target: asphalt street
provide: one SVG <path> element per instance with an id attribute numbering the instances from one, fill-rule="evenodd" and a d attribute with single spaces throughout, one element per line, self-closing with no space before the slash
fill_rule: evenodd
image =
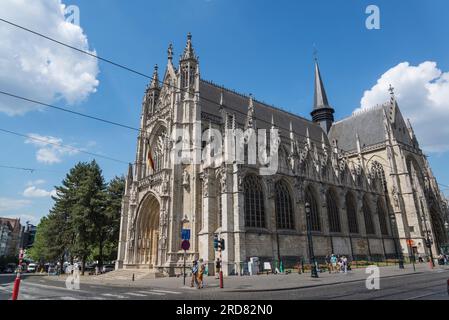
<path id="1" fill-rule="evenodd" d="M 380 290 L 368 290 L 365 285 L 365 281 L 360 280 L 352 281 L 349 273 L 348 282 L 293 289 L 253 291 L 220 291 L 215 288 L 208 287 L 201 289 L 182 287 L 175 290 L 149 286 L 144 288 L 129 286 L 112 286 L 85 284 L 80 284 L 80 290 L 71 290 L 67 289 L 64 282 L 52 280 L 52 277 L 35 275 L 24 275 L 21 283 L 19 299 L 26 300 L 131 300 L 135 299 L 142 300 L 187 300 L 191 299 L 198 300 L 271 300 L 275 299 L 290 300 L 375 300 L 379 299 L 396 300 L 449 300 L 447 289 L 447 281 L 449 277 L 449 270 L 441 270 L 433 272 L 427 272 L 389 277 L 384 279 L 380 278 Z M 15 275 L 0 275 L 0 300 L 10 299 Z"/>

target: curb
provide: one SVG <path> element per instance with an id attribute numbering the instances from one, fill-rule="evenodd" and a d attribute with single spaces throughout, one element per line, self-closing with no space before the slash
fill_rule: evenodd
<path id="1" fill-rule="evenodd" d="M 297 287 L 281 288 L 259 289 L 253 289 L 231 290 L 225 290 L 223 291 L 230 292 L 266 292 L 281 291 L 296 290 L 306 288 L 310 288 L 326 286 L 337 285 L 341 284 L 352 283 L 361 281 L 365 281 L 365 279 L 355 279 L 353 280 L 343 281 L 330 283 L 316 284 L 308 285 Z M 413 275 L 424 274 L 424 272 L 413 272 L 415 273 L 411 273 L 399 275 L 386 276 L 382 278 L 384 279 L 389 278 L 401 277 Z"/>

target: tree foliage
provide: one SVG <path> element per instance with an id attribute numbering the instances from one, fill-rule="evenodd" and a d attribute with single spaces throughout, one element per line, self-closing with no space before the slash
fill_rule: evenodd
<path id="1" fill-rule="evenodd" d="M 54 204 L 47 217 L 43 218 L 38 225 L 35 243 L 29 254 L 37 261 L 58 261 L 62 263 L 67 259 L 76 259 L 82 262 L 82 273 L 87 259 L 98 260 L 98 264 L 102 265 L 104 258 L 115 259 L 117 250 L 120 221 L 121 202 L 124 191 L 124 177 L 115 177 L 106 185 L 101 169 L 95 160 L 89 163 L 80 162 L 73 167 L 63 180 L 61 186 L 56 186 L 56 194 L 53 198 Z"/>

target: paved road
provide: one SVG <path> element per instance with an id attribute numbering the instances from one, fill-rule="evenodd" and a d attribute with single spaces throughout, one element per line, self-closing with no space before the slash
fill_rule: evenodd
<path id="1" fill-rule="evenodd" d="M 249 292 L 221 292 L 214 288 L 194 289 L 182 287 L 175 290 L 153 287 L 138 288 L 130 286 L 116 287 L 88 284 L 81 284 L 80 290 L 67 290 L 64 282 L 51 280 L 51 277 L 33 275 L 29 276 L 25 275 L 21 285 L 19 299 L 30 300 L 127 300 L 131 299 L 146 300 L 157 300 L 200 299 L 209 300 L 213 299 L 228 300 L 234 300 L 238 299 L 253 300 L 263 299 L 267 300 L 278 299 L 289 299 L 336 300 L 340 299 L 349 300 L 395 299 L 404 300 L 410 299 L 423 300 L 431 299 L 444 300 L 449 300 L 449 296 L 447 292 L 446 282 L 449 277 L 449 271 L 445 270 L 438 271 L 396 276 L 380 280 L 380 290 L 366 290 L 365 281 L 352 281 L 350 273 L 347 278 L 350 282 L 297 289 Z M 0 300 L 10 299 L 12 290 L 13 275 L 6 276 L 0 275 Z"/>

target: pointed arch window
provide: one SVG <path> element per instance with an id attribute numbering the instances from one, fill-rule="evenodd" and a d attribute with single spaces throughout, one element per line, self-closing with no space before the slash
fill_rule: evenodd
<path id="1" fill-rule="evenodd" d="M 350 233 L 357 233 L 359 232 L 358 228 L 357 215 L 356 206 L 354 197 L 351 192 L 346 195 L 346 205 L 348 222 L 349 230 Z"/>
<path id="2" fill-rule="evenodd" d="M 313 191 L 310 186 L 306 188 L 305 197 L 305 202 L 310 204 L 310 215 L 308 223 L 311 231 L 321 231 L 321 226 L 318 207 L 316 199 L 314 195 Z"/>
<path id="3" fill-rule="evenodd" d="M 261 228 L 266 228 L 265 219 L 264 198 L 262 186 L 258 177 L 253 175 L 250 175 L 244 178 L 244 196 L 245 200 L 244 202 L 245 224 L 246 227 Z"/>
<path id="4" fill-rule="evenodd" d="M 330 189 L 327 193 L 326 197 L 328 214 L 329 224 L 329 231 L 332 232 L 341 232 L 341 227 L 338 208 L 335 195 L 334 194 Z"/>
<path id="5" fill-rule="evenodd" d="M 276 224 L 278 229 L 294 229 L 293 218 L 293 213 L 292 202 L 290 194 L 288 187 L 284 181 L 278 181 L 275 186 L 275 200 L 276 220 Z"/>
<path id="6" fill-rule="evenodd" d="M 379 199 L 377 202 L 377 209 L 379 220 L 381 232 L 382 235 L 389 235 L 387 223 L 387 216 L 385 208 L 381 200 Z"/>
<path id="7" fill-rule="evenodd" d="M 379 178 L 384 191 L 387 193 L 388 193 L 386 182 L 385 172 L 382 165 L 377 161 L 374 161 L 372 165 L 372 171 L 373 175 Z"/>
<path id="8" fill-rule="evenodd" d="M 365 224 L 366 234 L 371 234 L 369 235 L 375 234 L 375 229 L 372 217 L 372 213 L 370 208 L 369 206 L 368 199 L 366 198 L 364 198 L 362 207 L 362 211 L 364 215 Z"/>

